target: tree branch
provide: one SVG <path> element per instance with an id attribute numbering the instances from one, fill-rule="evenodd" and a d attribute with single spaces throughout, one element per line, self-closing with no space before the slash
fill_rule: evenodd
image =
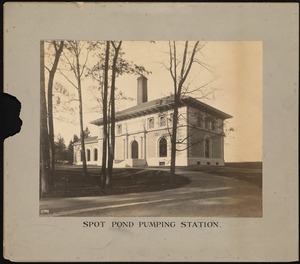
<path id="1" fill-rule="evenodd" d="M 175 84 L 176 80 L 172 70 L 173 66 L 172 63 L 173 65 L 173 59 L 172 52 L 171 43 L 169 40 L 169 47 L 170 63 L 170 67 L 168 69 L 170 72 L 172 78 Z"/>
<path id="2" fill-rule="evenodd" d="M 192 52 L 191 58 L 189 62 L 188 67 L 182 79 L 181 80 L 181 85 L 182 83 L 182 86 L 185 81 L 189 73 L 193 63 L 196 52 L 197 47 L 199 43 L 199 42 L 198 40 L 195 44 L 195 45 Z"/>
<path id="3" fill-rule="evenodd" d="M 183 60 L 181 70 L 180 79 L 183 79 L 185 66 L 187 53 L 188 47 L 188 41 L 185 42 L 185 47 L 183 56 Z"/>
<path id="4" fill-rule="evenodd" d="M 59 69 L 57 70 L 64 76 L 67 81 L 71 84 L 78 90 L 78 88 L 65 74 Z"/>

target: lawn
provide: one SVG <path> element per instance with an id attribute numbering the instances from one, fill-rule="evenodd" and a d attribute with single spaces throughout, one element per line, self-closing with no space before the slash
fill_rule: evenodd
<path id="1" fill-rule="evenodd" d="M 101 168 L 97 167 L 91 167 L 88 170 L 90 175 L 85 178 L 82 174 L 82 168 L 75 166 L 57 166 L 54 176 L 54 187 L 52 192 L 46 197 L 69 197 L 92 196 L 97 196 L 132 193 L 156 191 L 177 188 L 186 185 L 191 181 L 187 178 L 176 174 L 173 182 L 169 182 L 169 172 L 159 170 L 148 170 L 128 168 L 120 169 L 114 169 L 114 173 L 112 179 L 112 184 L 111 188 L 103 188 L 99 187 Z"/>
<path id="2" fill-rule="evenodd" d="M 209 173 L 220 176 L 232 178 L 239 180 L 247 181 L 248 182 L 256 185 L 260 187 L 262 187 L 262 162 L 238 162 L 234 163 L 226 163 L 225 166 L 198 166 L 182 167 L 179 169 L 183 170 L 187 169 L 189 170 L 202 172 Z"/>

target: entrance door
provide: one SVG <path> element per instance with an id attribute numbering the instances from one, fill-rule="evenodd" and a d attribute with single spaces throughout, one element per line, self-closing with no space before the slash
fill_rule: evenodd
<path id="1" fill-rule="evenodd" d="M 131 147 L 132 159 L 138 159 L 138 143 L 135 139 L 132 143 Z"/>

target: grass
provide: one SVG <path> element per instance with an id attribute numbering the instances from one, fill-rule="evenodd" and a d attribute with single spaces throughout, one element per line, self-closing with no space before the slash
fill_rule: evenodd
<path id="1" fill-rule="evenodd" d="M 247 181 L 248 182 L 256 185 L 260 187 L 262 187 L 262 162 L 238 162 L 234 163 L 226 163 L 225 166 L 191 166 L 187 168 L 182 166 L 181 170 L 185 170 L 185 169 L 202 172 L 209 173 L 211 173 L 219 176 L 233 178 L 239 180 Z"/>
<path id="2" fill-rule="evenodd" d="M 112 195 L 121 194 L 147 192 L 177 188 L 185 185 L 191 181 L 187 178 L 176 174 L 173 182 L 169 182 L 169 172 L 165 171 L 157 170 L 129 169 L 114 169 L 114 174 L 112 180 L 112 184 L 111 188 L 102 188 L 99 186 L 100 182 L 100 167 L 89 167 L 89 176 L 85 177 L 82 174 L 82 170 L 80 167 L 70 166 L 57 166 L 54 176 L 54 187 L 51 193 L 46 197 L 69 197 L 92 196 Z"/>
<path id="3" fill-rule="evenodd" d="M 171 184 L 169 181 L 169 172 L 158 167 L 154 168 L 156 170 L 145 170 L 138 168 L 115 168 L 111 188 L 99 188 L 101 167 L 95 166 L 88 166 L 89 176 L 83 178 L 81 166 L 67 165 L 57 165 L 57 169 L 54 176 L 54 190 L 46 197 L 73 197 L 110 195 L 156 191 L 170 189 L 178 188 L 187 184 L 191 181 L 188 178 L 180 175 L 175 175 L 175 179 Z M 257 186 L 262 187 L 262 162 L 243 162 L 241 163 L 228 163 L 224 166 L 200 166 L 178 167 L 181 171 L 189 170 L 209 173 L 223 177 L 227 177 L 236 179 L 246 181 Z"/>

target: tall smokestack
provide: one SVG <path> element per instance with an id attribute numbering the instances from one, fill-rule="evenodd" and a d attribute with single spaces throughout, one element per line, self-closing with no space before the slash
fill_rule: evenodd
<path id="1" fill-rule="evenodd" d="M 144 103 L 148 101 L 147 92 L 147 79 L 144 75 L 140 75 L 137 79 L 137 103 L 138 105 Z"/>

